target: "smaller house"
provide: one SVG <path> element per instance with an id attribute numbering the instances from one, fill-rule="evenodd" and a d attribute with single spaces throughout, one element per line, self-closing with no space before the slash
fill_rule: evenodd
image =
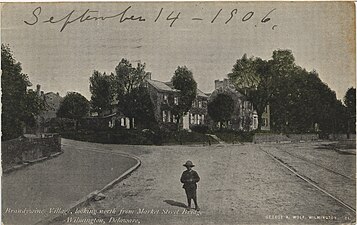
<path id="1" fill-rule="evenodd" d="M 121 127 L 126 129 L 130 129 L 130 119 L 122 113 L 119 109 L 119 101 L 117 101 L 115 96 L 114 99 L 111 103 L 111 105 L 110 109 L 103 111 L 99 113 L 94 111 L 90 113 L 90 116 L 83 119 L 83 124 L 89 128 L 94 129 L 98 129 Z M 135 121 L 136 120 L 132 119 L 132 127 L 135 127 Z"/>
<path id="2" fill-rule="evenodd" d="M 98 115 L 94 115 L 87 117 L 81 119 L 81 126 L 86 128 L 89 129 L 95 129 L 93 130 L 100 129 L 104 129 L 111 128 L 120 127 L 124 129 L 129 129 L 130 127 L 130 121 L 128 117 L 127 117 L 122 113 L 118 111 L 108 114 L 102 115 L 104 114 Z"/>

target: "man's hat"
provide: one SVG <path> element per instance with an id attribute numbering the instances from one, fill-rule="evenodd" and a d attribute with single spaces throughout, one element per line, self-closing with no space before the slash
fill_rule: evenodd
<path id="1" fill-rule="evenodd" d="M 193 161 L 188 160 L 183 166 L 188 167 L 194 167 L 195 165 L 191 162 Z"/>

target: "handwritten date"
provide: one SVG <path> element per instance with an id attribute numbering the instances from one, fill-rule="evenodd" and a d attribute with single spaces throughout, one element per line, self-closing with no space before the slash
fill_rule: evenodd
<path id="1" fill-rule="evenodd" d="M 268 12 L 262 15 L 256 15 L 256 12 L 252 11 L 246 12 L 239 12 L 236 8 L 229 11 L 224 11 L 223 9 L 219 9 L 214 15 L 205 15 L 205 17 L 196 17 L 188 18 L 188 14 L 184 18 L 182 11 L 167 11 L 163 8 L 159 9 L 158 11 L 153 13 L 153 18 L 146 18 L 142 15 L 135 15 L 131 12 L 132 6 L 129 6 L 124 10 L 115 14 L 102 16 L 99 11 L 88 9 L 82 12 L 73 10 L 63 16 L 56 18 L 52 15 L 42 20 L 42 7 L 39 6 L 32 11 L 32 14 L 28 20 L 24 20 L 24 23 L 31 26 L 41 23 L 57 24 L 61 24 L 60 32 L 63 32 L 69 24 L 78 23 L 82 23 L 92 21 L 99 21 L 112 20 L 116 19 L 119 23 L 130 22 L 151 22 L 155 23 L 165 21 L 169 21 L 169 27 L 173 27 L 176 21 L 189 19 L 192 21 L 206 21 L 211 24 L 218 23 L 226 25 L 235 21 L 240 21 L 244 23 L 252 20 L 253 17 L 259 17 L 259 23 L 266 24 L 271 21 L 271 15 L 277 8 L 272 9 Z M 270 25 L 272 30 L 276 29 L 278 25 L 274 24 Z"/>

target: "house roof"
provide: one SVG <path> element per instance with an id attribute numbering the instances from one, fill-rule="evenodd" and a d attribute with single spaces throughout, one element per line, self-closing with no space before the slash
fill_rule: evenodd
<path id="1" fill-rule="evenodd" d="M 197 90 L 197 96 L 204 97 L 208 97 L 207 94 L 206 94 L 200 90 L 198 88 Z"/>
<path id="2" fill-rule="evenodd" d="M 160 91 L 166 91 L 175 92 L 179 92 L 179 90 L 175 89 L 173 86 L 172 82 L 164 82 L 153 80 L 147 80 L 153 87 Z M 208 97 L 205 93 L 198 89 L 197 90 L 197 96 L 204 97 Z"/>
<path id="3" fill-rule="evenodd" d="M 150 84 L 155 88 L 160 91 L 178 92 L 180 91 L 178 90 L 170 87 L 170 86 L 163 82 L 154 80 L 148 80 L 146 81 Z"/>
<path id="4" fill-rule="evenodd" d="M 61 99 L 62 99 L 64 98 L 59 95 L 59 94 L 52 92 L 48 92 L 43 94 L 46 96 L 48 96 L 57 97 Z"/>

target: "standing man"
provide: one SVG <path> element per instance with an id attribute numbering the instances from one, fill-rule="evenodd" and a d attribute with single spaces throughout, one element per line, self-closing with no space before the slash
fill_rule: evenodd
<path id="1" fill-rule="evenodd" d="M 188 161 L 182 166 L 184 166 L 188 169 L 187 170 L 183 172 L 180 180 L 183 184 L 183 188 L 184 188 L 186 193 L 188 204 L 187 210 L 191 209 L 191 199 L 193 199 L 195 205 L 195 209 L 198 211 L 200 210 L 198 205 L 197 202 L 197 195 L 196 191 L 197 189 L 197 185 L 196 183 L 200 181 L 200 178 L 197 172 L 191 169 L 195 166 L 192 162 L 193 161 Z"/>

